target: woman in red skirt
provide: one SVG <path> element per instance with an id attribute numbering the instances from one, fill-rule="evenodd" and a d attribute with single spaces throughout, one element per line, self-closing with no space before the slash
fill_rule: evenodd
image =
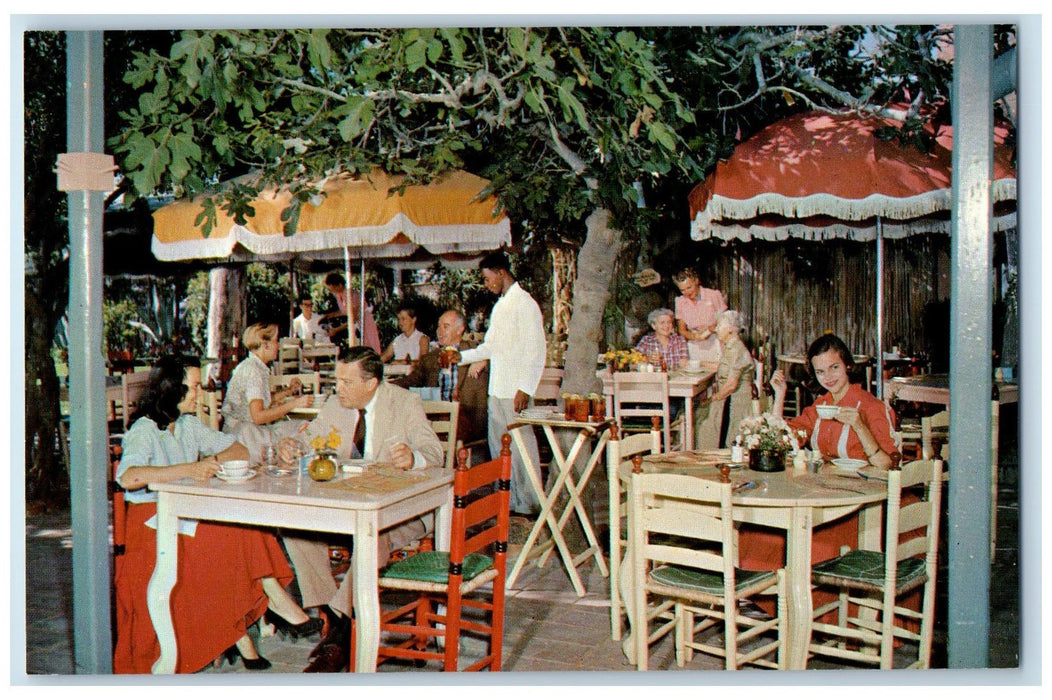
<path id="1" fill-rule="evenodd" d="M 853 355 L 841 338 L 827 333 L 814 341 L 807 350 L 807 365 L 819 385 L 828 392 L 820 396 L 798 416 L 787 421 L 792 431 L 802 430 L 808 437 L 807 448 L 821 453 L 827 460 L 841 457 L 867 460 L 870 465 L 885 469 L 899 462 L 900 454 L 892 430 L 894 418 L 890 408 L 856 383 L 852 383 L 849 376 L 854 369 Z M 785 532 L 743 523 L 739 535 L 739 558 L 742 569 L 759 570 L 773 570 L 783 566 L 785 561 Z M 838 556 L 842 545 L 858 546 L 858 515 L 851 515 L 837 521 L 816 527 L 813 532 L 812 547 L 812 564 Z M 783 372 L 777 369 L 770 380 L 775 396 L 773 414 L 782 416 L 787 386 Z M 821 404 L 836 405 L 841 408 L 834 419 L 821 419 L 814 406 Z M 816 597 L 816 605 L 823 598 L 820 592 Z"/>
<path id="2" fill-rule="evenodd" d="M 128 506 L 125 553 L 118 558 L 115 570 L 117 639 L 113 665 L 115 673 L 149 673 L 160 652 L 147 605 L 147 587 L 156 562 L 156 494 L 144 488 L 149 484 L 191 477 L 203 481 L 214 476 L 222 460 L 248 458 L 247 449 L 230 436 L 205 426 L 194 415 L 201 377 L 199 368 L 179 357 L 165 357 L 155 364 L 130 428 L 122 441 L 122 459 L 115 478 L 125 490 Z M 271 664 L 260 656 L 246 630 L 270 608 L 301 635 L 321 627 L 321 621 L 309 618 L 283 587 L 292 580 L 292 572 L 274 535 L 256 529 L 208 522 L 183 521 L 178 538 L 178 577 L 170 599 L 177 644 L 177 672 L 195 672 L 234 647 L 248 668 L 261 671 Z"/>

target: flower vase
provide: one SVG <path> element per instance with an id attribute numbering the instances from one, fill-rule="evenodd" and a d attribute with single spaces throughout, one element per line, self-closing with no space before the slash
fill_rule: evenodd
<path id="1" fill-rule="evenodd" d="M 749 449 L 750 462 L 749 467 L 751 470 L 763 472 L 776 472 L 785 470 L 785 461 L 787 452 L 784 450 L 766 450 L 757 448 Z"/>
<path id="2" fill-rule="evenodd" d="M 308 465 L 308 473 L 311 478 L 316 481 L 327 481 L 332 479 L 336 473 L 336 465 L 335 454 L 331 452 L 323 451 L 317 453 L 313 458 Z"/>

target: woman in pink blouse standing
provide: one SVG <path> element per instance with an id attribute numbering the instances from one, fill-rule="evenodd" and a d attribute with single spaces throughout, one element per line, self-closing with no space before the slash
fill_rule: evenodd
<path id="1" fill-rule="evenodd" d="M 716 363 L 719 358 L 719 344 L 716 334 L 717 315 L 728 308 L 724 295 L 718 290 L 703 287 L 696 272 L 692 269 L 686 268 L 676 273 L 673 278 L 681 294 L 675 298 L 675 314 L 679 334 L 689 341 L 690 359 L 698 359 L 704 362 Z"/>

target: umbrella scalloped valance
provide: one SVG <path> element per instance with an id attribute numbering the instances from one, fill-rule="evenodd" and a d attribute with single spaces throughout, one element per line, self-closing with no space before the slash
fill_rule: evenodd
<path id="1" fill-rule="evenodd" d="M 885 237 L 896 238 L 923 232 L 948 232 L 951 202 L 952 130 L 942 129 L 930 154 L 876 137 L 875 130 L 894 123 L 880 118 L 805 112 L 772 124 L 738 146 L 733 155 L 692 191 L 689 197 L 693 238 L 750 239 L 782 240 L 790 236 L 813 239 L 840 238 L 866 241 L 876 238 L 876 221 L 879 216 Z M 1015 227 L 1016 178 L 1010 150 L 1003 145 L 1007 130 L 995 129 L 994 179 L 992 186 L 995 231 Z"/>
<path id="2" fill-rule="evenodd" d="M 207 238 L 195 221 L 201 210 L 202 196 L 165 205 L 154 213 L 153 253 L 159 260 L 182 260 L 198 258 L 237 259 L 337 258 L 349 247 L 361 258 L 406 258 L 422 248 L 434 255 L 474 252 L 510 245 L 510 220 L 502 213 L 498 214 L 495 197 L 478 198 L 490 182 L 464 171 L 450 171 L 427 185 L 408 185 L 402 193 L 387 193 L 402 184 L 403 178 L 375 171 L 368 178 L 335 177 L 322 184 L 326 197 L 303 206 L 296 234 L 284 236 L 281 213 L 292 199 L 287 189 L 265 191 L 252 203 L 256 213 L 241 226 L 223 211 L 218 211 L 216 226 Z"/>

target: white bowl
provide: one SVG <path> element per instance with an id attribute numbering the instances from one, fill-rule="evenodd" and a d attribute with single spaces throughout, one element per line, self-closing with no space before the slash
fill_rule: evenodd
<path id="1" fill-rule="evenodd" d="M 838 458 L 830 461 L 839 469 L 854 472 L 856 472 L 869 464 L 866 460 L 847 458 Z"/>
<path id="2" fill-rule="evenodd" d="M 249 469 L 249 462 L 246 460 L 231 460 L 220 463 L 220 473 L 226 476 L 234 477 L 238 477 L 246 475 Z"/>
<path id="3" fill-rule="evenodd" d="M 836 405 L 826 404 L 820 404 L 815 406 L 815 408 L 819 416 L 824 419 L 832 419 L 839 413 L 840 407 Z"/>

